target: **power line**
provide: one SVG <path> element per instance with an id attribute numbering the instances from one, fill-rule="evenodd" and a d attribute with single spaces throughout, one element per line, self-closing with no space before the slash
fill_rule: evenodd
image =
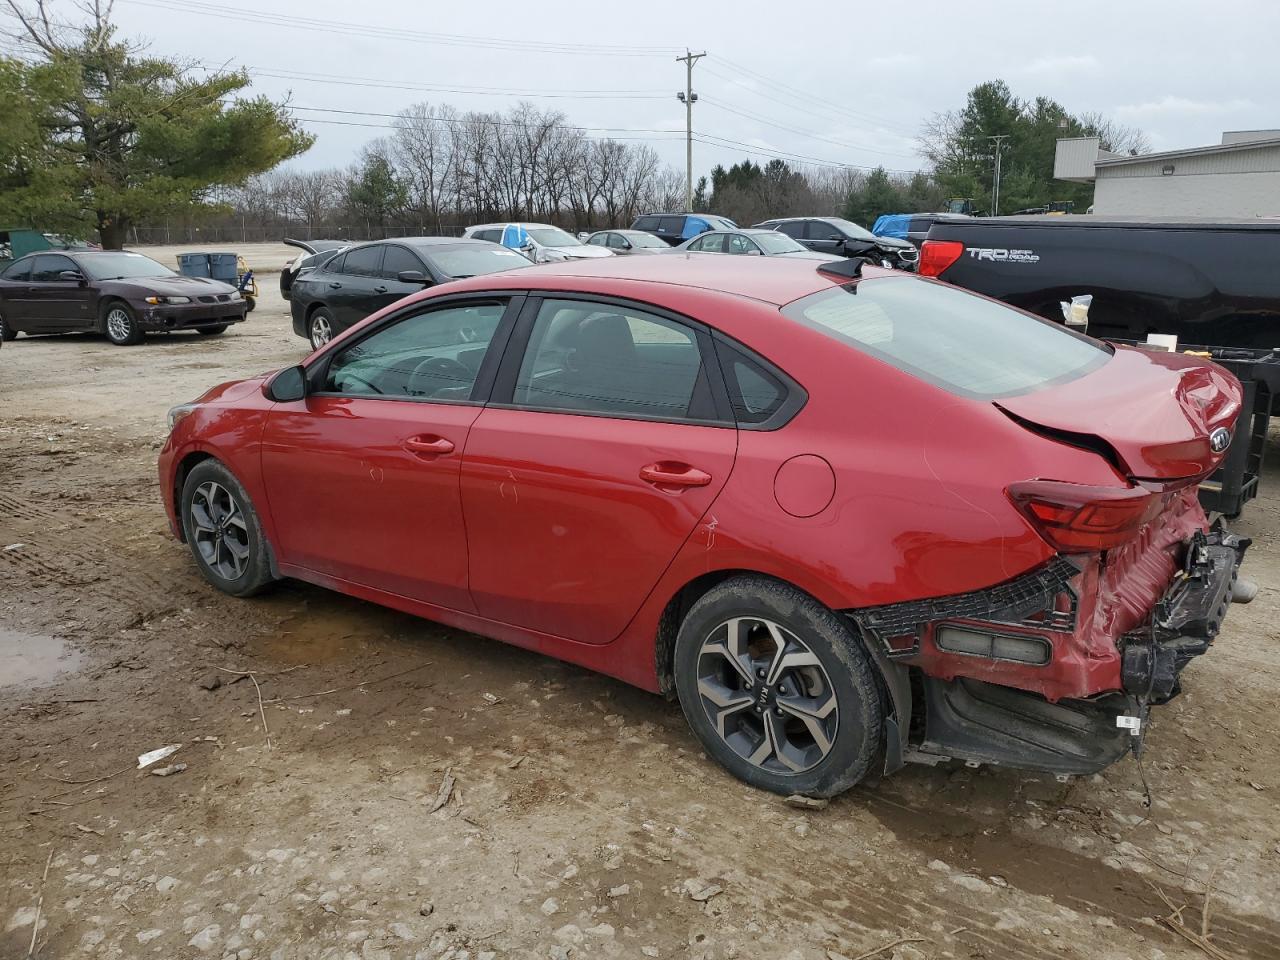
<path id="1" fill-rule="evenodd" d="M 347 86 L 439 93 L 451 93 L 484 96 L 501 96 L 537 99 L 615 100 L 650 100 L 665 99 L 665 95 L 639 93 L 584 91 L 580 93 L 572 92 L 537 92 L 515 89 L 436 85 L 432 84 L 381 80 L 376 78 L 356 77 L 328 74 L 311 74 L 300 71 L 291 71 L 263 68 L 245 64 L 241 66 L 254 76 L 291 81 Z M 202 63 L 202 68 L 214 72 L 221 70 Z"/>
<path id="2" fill-rule="evenodd" d="M 386 118 L 397 120 L 420 120 L 448 124 L 476 122 L 474 117 L 461 116 L 457 117 L 441 117 L 425 115 L 407 115 L 403 113 L 389 113 L 322 107 L 312 107 L 289 104 L 286 109 L 304 111 Z M 592 127 L 559 123 L 555 125 L 558 129 L 584 132 L 591 131 L 636 133 L 683 134 L 682 130 L 674 129 L 607 127 Z M 526 128 L 545 128 L 545 124 L 528 123 L 520 121 L 490 119 L 486 117 L 481 122 L 488 126 L 508 126 Z M 400 125 L 392 123 L 391 128 L 400 130 Z"/>
<path id="3" fill-rule="evenodd" d="M 371 123 L 304 117 L 295 117 L 299 122 L 310 124 L 318 124 L 387 130 L 397 130 L 402 129 L 394 124 L 378 123 Z M 646 142 L 661 141 L 677 142 L 684 139 L 683 135 L 677 136 L 611 136 L 606 138 L 586 136 L 588 140 L 642 141 Z"/>
<path id="4" fill-rule="evenodd" d="M 748 155 L 796 161 L 834 168 L 870 171 L 877 169 L 876 167 L 837 161 L 776 150 L 706 133 L 695 133 L 695 140 L 710 146 L 725 148 L 729 147 L 738 148 Z M 886 172 L 910 175 L 920 171 L 914 170 L 885 168 Z"/>
<path id="5" fill-rule="evenodd" d="M 258 10 L 227 6 L 222 4 L 208 5 L 187 0 L 125 0 L 126 3 L 183 13 L 284 26 L 294 29 L 351 36 L 359 36 L 445 46 L 466 47 L 528 53 L 545 53 L 563 55 L 643 57 L 668 54 L 680 50 L 676 46 L 582 44 L 554 41 L 521 40 L 438 33 L 287 14 L 279 14 Z"/>
<path id="6" fill-rule="evenodd" d="M 872 148 L 824 137 L 815 133 L 786 125 L 762 116 L 730 107 L 715 100 L 704 101 L 714 108 L 788 132 L 846 149 L 899 158 L 905 158 L 904 154 Z"/>

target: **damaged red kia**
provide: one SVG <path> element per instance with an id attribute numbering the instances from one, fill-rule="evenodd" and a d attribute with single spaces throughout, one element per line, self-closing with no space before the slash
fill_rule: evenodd
<path id="1" fill-rule="evenodd" d="M 1211 647 L 1231 603 L 1252 594 L 1238 572 L 1248 541 L 1206 521 L 1195 488 L 1221 462 L 1242 405 L 1241 385 L 1224 369 L 1194 357 L 1111 346 L 939 281 L 848 263 L 675 255 L 555 264 L 453 282 L 405 299 L 348 330 L 293 369 L 220 386 L 174 411 L 158 469 L 171 525 L 210 584 L 244 597 L 283 577 L 296 578 L 573 662 L 677 699 L 708 754 L 745 782 L 770 791 L 826 797 L 911 761 L 966 760 L 1066 775 L 1095 772 L 1141 746 L 1149 709 L 1178 694 L 1181 670 Z"/>

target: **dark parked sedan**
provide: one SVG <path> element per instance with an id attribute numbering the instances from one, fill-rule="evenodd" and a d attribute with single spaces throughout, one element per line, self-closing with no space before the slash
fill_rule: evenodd
<path id="1" fill-rule="evenodd" d="M 290 298 L 294 331 L 317 348 L 370 314 L 410 294 L 449 280 L 499 272 L 529 265 L 527 258 L 498 244 L 487 241 L 439 237 L 417 237 L 373 242 L 353 247 L 294 279 Z"/>
<path id="2" fill-rule="evenodd" d="M 12 262 L 0 275 L 0 337 L 10 341 L 18 334 L 92 332 L 104 334 L 115 345 L 131 345 L 140 342 L 146 332 L 193 330 L 205 335 L 215 335 L 244 320 L 249 306 L 235 287 L 209 278 L 186 277 L 140 254 L 121 251 L 71 250 L 30 254 Z"/>
<path id="3" fill-rule="evenodd" d="M 810 250 L 846 257 L 861 257 L 871 259 L 880 264 L 914 271 L 919 253 L 910 242 L 892 237 L 877 236 L 854 222 L 834 217 L 804 217 L 771 220 L 756 224 L 757 228 L 776 230 L 794 239 Z"/>

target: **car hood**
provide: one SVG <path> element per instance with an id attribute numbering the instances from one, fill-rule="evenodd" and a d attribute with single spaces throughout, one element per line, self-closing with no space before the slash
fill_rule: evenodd
<path id="1" fill-rule="evenodd" d="M 109 285 L 120 291 L 137 293 L 142 295 L 181 296 L 194 297 L 235 293 L 235 287 L 223 282 L 207 278 L 186 277 L 178 275 L 168 277 L 142 278 L 131 278 L 100 281 L 104 286 Z"/>
<path id="2" fill-rule="evenodd" d="M 578 246 L 560 247 L 547 247 L 543 249 L 574 259 L 582 259 L 614 256 L 612 252 L 607 249 L 596 246 L 583 244 Z"/>
<path id="3" fill-rule="evenodd" d="M 875 237 L 876 245 L 882 249 L 895 251 L 899 250 L 908 249 L 914 250 L 914 245 L 906 240 L 888 236 L 881 236 L 879 235 Z"/>
<path id="4" fill-rule="evenodd" d="M 1242 404 L 1242 389 L 1238 380 L 1219 365 L 1181 354 L 1117 347 L 1113 356 L 1099 368 L 1072 381 L 1023 395 L 996 400 L 996 405 L 1028 428 L 1079 446 L 1109 448 L 1117 465 L 1132 479 L 1162 481 L 1190 479 L 1206 475 L 1218 466 L 1226 450 L 1214 450 L 1209 438 L 1217 428 L 1233 429 Z"/>
<path id="5" fill-rule="evenodd" d="M 779 254 L 773 254 L 772 256 L 794 259 L 822 261 L 838 261 L 846 259 L 842 256 L 815 251 L 804 250 L 806 251 L 795 251 Z"/>

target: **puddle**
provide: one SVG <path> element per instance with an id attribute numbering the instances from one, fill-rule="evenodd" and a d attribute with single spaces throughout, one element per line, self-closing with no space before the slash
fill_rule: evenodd
<path id="1" fill-rule="evenodd" d="M 55 638 L 26 634 L 0 627 L 0 690 L 10 687 L 31 688 L 53 684 L 59 676 L 80 669 L 84 655 L 63 641 Z"/>

